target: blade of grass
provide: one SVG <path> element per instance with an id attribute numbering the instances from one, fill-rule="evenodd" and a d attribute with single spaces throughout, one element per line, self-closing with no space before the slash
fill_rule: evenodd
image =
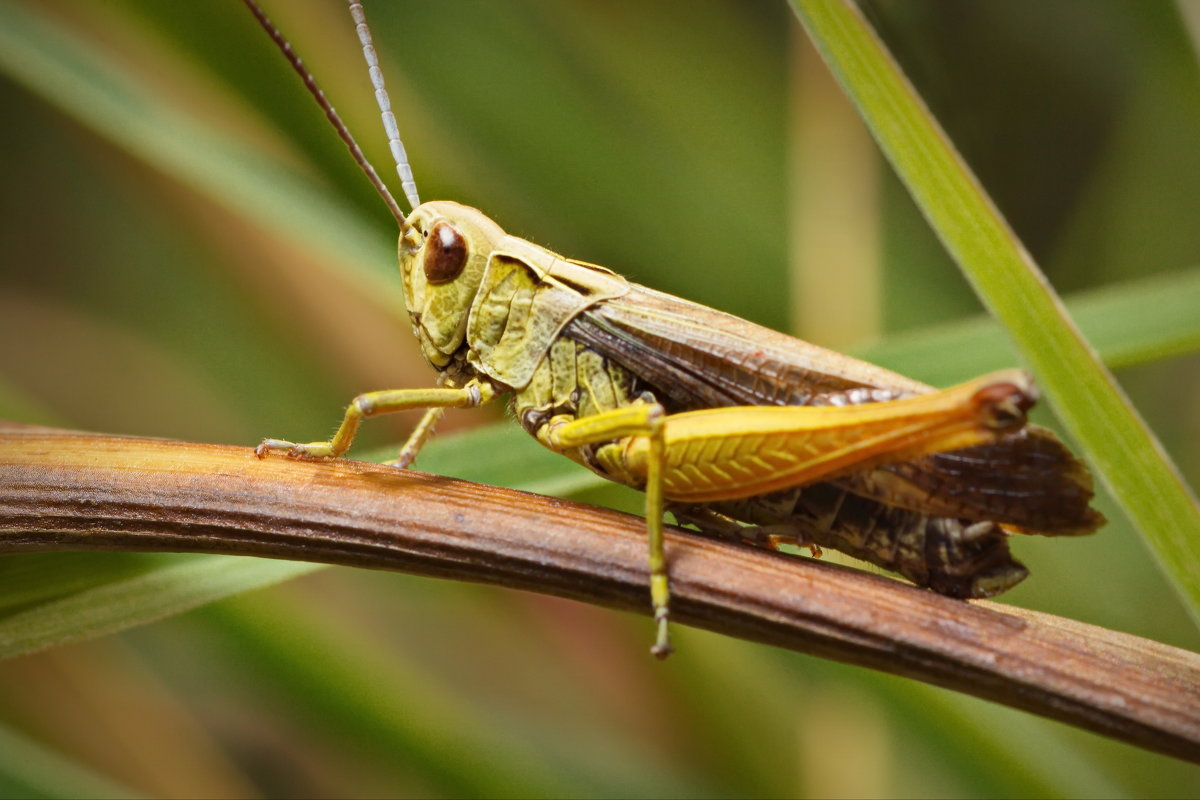
<path id="1" fill-rule="evenodd" d="M 991 314 L 1000 322 L 1025 361 L 1032 367 L 1061 420 L 1082 448 L 1120 505 L 1150 544 L 1164 570 L 1196 619 L 1200 620 L 1200 505 L 1157 441 L 1073 323 L 1052 289 L 856 6 L 848 0 L 791 0 L 791 5 L 840 83 L 858 108 L 880 147 Z"/>
<path id="2" fill-rule="evenodd" d="M 498 486 L 560 497 L 566 497 L 609 483 L 591 471 L 545 448 L 518 426 L 508 422 L 498 422 L 462 432 L 437 437 L 422 449 L 415 466 L 420 470 Z M 365 454 L 364 460 L 381 462 L 395 457 L 398 445 Z"/>
<path id="3" fill-rule="evenodd" d="M 1140 280 L 1125 282 L 1075 294 L 1065 299 L 1070 313 L 1110 370 L 1154 362 L 1200 350 L 1200 267 Z M 858 349 L 855 355 L 936 386 L 953 384 L 977 374 L 1015 364 L 1012 347 L 993 318 L 982 316 L 919 328 Z"/>
<path id="4" fill-rule="evenodd" d="M 66 422 L 54 414 L 41 403 L 17 386 L 0 377 L 0 418 L 13 419 L 19 419 L 33 424 L 54 425 L 62 425 Z"/>
<path id="5" fill-rule="evenodd" d="M 121 786 L 109 778 L 96 773 L 85 766 L 69 759 L 30 739 L 8 726 L 0 725 L 0 796 L 38 798 L 133 798 L 141 795 L 129 788 Z"/>
<path id="6" fill-rule="evenodd" d="M 160 568 L 112 580 L 80 591 L 27 606 L 0 618 L 0 658 L 33 652 L 68 642 L 93 638 L 176 614 L 234 594 L 265 586 L 319 569 L 320 565 L 294 561 L 238 558 L 214 555 L 161 557 L 165 564 Z"/>

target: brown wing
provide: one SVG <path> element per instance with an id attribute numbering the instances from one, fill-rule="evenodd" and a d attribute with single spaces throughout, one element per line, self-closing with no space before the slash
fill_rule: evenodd
<path id="1" fill-rule="evenodd" d="M 863 387 L 888 388 L 902 394 L 929 391 L 928 386 L 876 366 L 754 324 L 740 318 L 635 284 L 626 296 L 600 303 L 575 318 L 563 333 L 593 347 L 627 367 L 673 399 L 678 409 L 735 405 L 808 405 L 815 397 Z"/>
<path id="2" fill-rule="evenodd" d="M 1089 507 L 1093 494 L 1092 477 L 1085 467 L 1051 431 L 1029 425 L 1021 433 L 995 444 L 932 455 L 915 461 L 891 464 L 837 481 L 839 485 L 860 495 L 929 515 L 981 521 L 995 521 L 1019 532 L 1049 535 L 1080 535 L 1092 533 L 1105 522 L 1103 515 Z"/>
<path id="3" fill-rule="evenodd" d="M 598 304 L 577 316 L 563 333 L 590 346 L 636 374 L 654 389 L 671 411 L 734 405 L 808 405 L 885 399 L 929 391 L 930 387 L 898 374 L 754 324 L 728 314 L 637 285 L 625 296 Z M 837 482 L 838 486 L 862 497 L 932 516 L 1002 523 L 1022 532 L 1061 535 L 1091 533 L 1105 521 L 1089 504 L 1093 495 L 1090 473 L 1050 431 L 1030 425 L 1023 432 L 996 444 L 945 453 L 855 474 Z"/>

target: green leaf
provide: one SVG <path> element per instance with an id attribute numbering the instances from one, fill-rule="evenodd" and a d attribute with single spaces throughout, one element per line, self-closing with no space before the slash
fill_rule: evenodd
<path id="1" fill-rule="evenodd" d="M 419 470 L 507 488 L 562 497 L 567 497 L 608 483 L 589 470 L 543 447 L 519 426 L 509 420 L 479 427 L 463 432 L 434 438 L 423 448 L 414 467 Z M 381 462 L 395 457 L 397 447 L 392 447 L 366 454 L 366 460 Z"/>
<path id="2" fill-rule="evenodd" d="M 133 798 L 139 794 L 68 759 L 6 725 L 0 725 L 0 797 L 51 798 Z"/>
<path id="3" fill-rule="evenodd" d="M 4 603 L 11 610 L 0 618 L 0 658 L 8 658 L 75 641 L 86 640 L 170 616 L 245 591 L 270 585 L 322 568 L 318 564 L 226 556 L 192 555 L 91 554 L 85 560 L 76 554 L 8 556 L 2 562 L 5 575 Z M 63 567 L 73 564 L 88 569 L 68 569 L 64 580 Z"/>
<path id="4" fill-rule="evenodd" d="M 1135 280 L 1077 293 L 1065 299 L 1068 310 L 1108 368 L 1116 369 L 1153 362 L 1200 351 L 1200 267 L 1139 280 Z M 985 315 L 958 321 L 927 326 L 893 336 L 857 351 L 855 355 L 936 386 L 950 385 L 987 371 L 1014 365 L 1017 360 L 1011 344 L 995 320 Z"/>
<path id="5" fill-rule="evenodd" d="M 1200 621 L 1200 505 L 1169 458 L 1069 317 L 1065 308 L 857 7 L 848 0 L 791 0 L 793 9 L 934 230 L 1026 362 L 1031 366 L 1054 409 L 1129 517 L 1150 544 L 1165 571 L 1187 601 L 1194 617 Z"/>

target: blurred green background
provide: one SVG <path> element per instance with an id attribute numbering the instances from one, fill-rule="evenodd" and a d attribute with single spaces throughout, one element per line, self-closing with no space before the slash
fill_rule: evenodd
<path id="1" fill-rule="evenodd" d="M 912 682 L 677 627 L 678 656 L 661 665 L 648 657 L 649 621 L 551 598 L 405 576 L 331 568 L 118 634 L 0 662 L 0 796 L 191 796 L 1186 797 L 1200 793 L 1196 768 L 1023 714 Z M 0 418 L 102 431 L 251 445 L 264 436 L 311 439 L 331 431 L 345 402 L 360 390 L 429 385 L 403 315 L 394 263 L 394 224 L 284 63 L 238 2 L 0 0 Z M 944 384 L 1013 360 L 1000 344 L 966 351 L 953 323 L 979 313 L 976 301 L 862 130 L 782 2 L 432 1 L 375 3 L 367 8 L 423 199 L 452 198 L 483 208 L 511 232 L 669 291 Z M 1194 294 L 1200 257 L 1200 74 L 1195 63 L 1200 4 L 1121 0 L 871 2 L 867 14 L 1061 294 L 1117 302 L 1149 286 L 1161 298 Z M 1111 525 L 1089 540 L 1016 540 L 1013 548 L 1034 574 L 1003 600 L 1195 649 L 1200 638 L 1135 534 L 1103 496 Z M 55 554 L 0 558 L 0 620 L 54 618 L 63 640 L 85 639 L 100 611 L 141 622 L 169 613 L 157 599 L 217 562 L 186 556 Z M 266 3 L 386 177 L 386 153 L 353 31 L 339 1 Z M 1192 485 L 1200 474 L 1200 350 L 1194 335 L 1118 362 L 1119 378 Z M 639 500 L 561 470 L 546 478 L 540 452 L 521 436 L 489 433 L 442 439 L 417 467 L 538 488 L 575 488 L 577 497 L 637 509 Z M 356 454 L 403 439 L 412 418 L 369 424 Z M 1100 335 L 1136 317 L 1152 332 L 1156 307 L 1128 303 L 1096 321 Z M 503 414 L 455 413 L 441 430 L 460 431 Z M 260 584 L 284 574 L 264 565 Z M 129 586 L 137 607 L 118 605 Z"/>

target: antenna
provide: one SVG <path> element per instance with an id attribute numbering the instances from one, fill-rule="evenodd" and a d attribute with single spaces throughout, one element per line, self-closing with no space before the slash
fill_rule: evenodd
<path id="1" fill-rule="evenodd" d="M 397 122 L 391 109 L 390 100 L 385 87 L 383 75 L 379 65 L 370 30 L 366 22 L 364 9 L 360 0 L 347 0 L 350 12 L 356 24 L 356 29 L 369 70 L 370 76 L 393 158 L 405 195 L 413 209 L 420 205 L 420 201 L 407 155 L 400 137 Z"/>
<path id="2" fill-rule="evenodd" d="M 244 3 L 302 80 L 310 94 L 325 113 L 327 118 L 345 144 L 351 155 L 383 200 L 401 227 L 405 226 L 405 216 L 394 198 L 364 154 L 351 133 L 298 55 L 294 51 L 291 45 L 265 13 L 255 0 L 243 0 Z M 410 199 L 416 196 L 414 184 Z M 411 169 L 408 176 L 411 183 Z M 403 155 L 402 145 L 399 150 Z"/>

